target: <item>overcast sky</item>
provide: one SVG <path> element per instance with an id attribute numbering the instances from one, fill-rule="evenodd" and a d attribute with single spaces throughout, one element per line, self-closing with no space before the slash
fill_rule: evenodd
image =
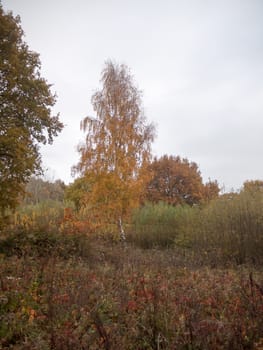
<path id="1" fill-rule="evenodd" d="M 53 145 L 42 148 L 44 166 L 49 168 L 49 177 L 62 179 L 67 183 L 73 181 L 69 169 L 80 159 L 75 147 L 84 138 L 79 129 L 80 120 L 87 115 L 94 115 L 90 100 L 94 91 L 100 87 L 100 75 L 106 60 L 111 59 L 129 66 L 138 86 L 143 92 L 143 103 L 147 119 L 157 125 L 157 138 L 153 146 L 154 155 L 179 155 L 197 163 L 201 171 L 204 181 L 216 179 L 225 190 L 240 188 L 246 179 L 263 179 L 263 0 L 53 0 L 2 0 L 4 9 L 20 15 L 26 41 L 31 49 L 39 53 L 42 64 L 42 75 L 51 83 L 58 96 L 54 112 L 59 112 L 65 127 L 64 131 L 56 138 Z"/>

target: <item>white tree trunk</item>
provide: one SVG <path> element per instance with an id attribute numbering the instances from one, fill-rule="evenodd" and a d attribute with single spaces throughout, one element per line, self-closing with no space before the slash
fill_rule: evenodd
<path id="1" fill-rule="evenodd" d="M 126 242 L 126 236 L 123 226 L 121 217 L 119 217 L 118 222 L 118 224 L 120 236 L 121 241 Z"/>

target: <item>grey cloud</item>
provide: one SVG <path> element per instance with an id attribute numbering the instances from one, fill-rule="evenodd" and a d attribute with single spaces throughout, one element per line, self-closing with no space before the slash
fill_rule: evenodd
<path id="1" fill-rule="evenodd" d="M 100 73 L 105 59 L 112 58 L 129 65 L 139 86 L 144 92 L 144 105 L 147 118 L 158 124 L 158 137 L 153 147 L 155 154 L 178 154 L 198 163 L 205 179 L 216 178 L 228 188 L 238 188 L 248 178 L 262 178 L 263 170 L 262 160 L 263 102 L 263 26 L 262 22 L 263 4 L 262 0 L 135 0 L 131 1 L 115 0 L 89 0 L 63 1 L 3 0 L 3 6 L 13 10 L 15 14 L 20 14 L 27 41 L 31 49 L 39 52 L 42 63 L 43 75 L 52 83 L 58 94 L 58 102 L 56 107 L 67 127 L 51 148 L 42 149 L 44 161 L 56 170 L 57 176 L 70 182 L 70 168 L 77 160 L 76 145 L 83 136 L 79 130 L 79 122 L 83 116 L 93 113 L 89 98 L 99 85 Z"/>

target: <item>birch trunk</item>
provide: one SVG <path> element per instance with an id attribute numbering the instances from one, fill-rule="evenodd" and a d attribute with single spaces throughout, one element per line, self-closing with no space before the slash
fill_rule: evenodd
<path id="1" fill-rule="evenodd" d="M 118 225 L 120 236 L 120 238 L 122 242 L 126 242 L 126 236 L 123 226 L 122 222 L 122 218 L 120 216 L 118 220 Z"/>

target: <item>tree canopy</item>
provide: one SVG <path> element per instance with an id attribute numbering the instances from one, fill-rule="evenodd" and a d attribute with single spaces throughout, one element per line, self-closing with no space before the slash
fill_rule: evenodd
<path id="1" fill-rule="evenodd" d="M 243 192 L 258 193 L 263 193 L 263 180 L 248 180 L 244 182 L 242 190 Z"/>
<path id="2" fill-rule="evenodd" d="M 37 173 L 41 170 L 41 159 L 39 149 L 39 144 L 53 143 L 53 138 L 62 130 L 63 125 L 59 120 L 58 115 L 52 116 L 50 107 L 54 106 L 56 100 L 55 96 L 51 91 L 51 87 L 44 78 L 42 78 L 40 72 L 41 64 L 38 54 L 30 50 L 28 46 L 23 39 L 24 34 L 20 24 L 20 16 L 14 17 L 11 12 L 5 13 L 0 3 L 0 209 L 3 215 L 6 208 L 15 208 L 18 202 L 19 196 L 23 193 L 24 187 L 32 174 Z"/>
<path id="3" fill-rule="evenodd" d="M 96 118 L 86 117 L 81 124 L 81 128 L 86 134 L 86 142 L 79 145 L 80 160 L 73 170 L 85 177 L 92 187 L 87 196 L 87 203 L 107 212 L 116 219 L 121 219 L 138 199 L 147 176 L 146 167 L 151 158 L 151 144 L 154 138 L 154 126 L 147 123 L 142 107 L 141 94 L 135 84 L 127 66 L 109 61 L 105 65 L 101 77 L 102 89 L 95 92 L 92 98 L 92 104 L 96 114 Z"/>
<path id="4" fill-rule="evenodd" d="M 84 177 L 80 177 L 76 179 L 75 180 L 75 181 L 67 186 L 65 190 L 65 200 L 70 201 L 73 203 L 78 212 L 81 208 L 84 203 L 85 205 L 85 198 L 87 198 L 88 193 L 90 190 L 90 186 L 89 184 Z"/>
<path id="5" fill-rule="evenodd" d="M 211 181 L 205 185 L 203 184 L 201 174 L 196 163 L 187 161 L 189 160 L 178 157 L 165 155 L 154 159 L 150 166 L 150 170 L 152 173 L 152 178 L 148 184 L 146 190 L 146 199 L 153 202 L 163 201 L 172 205 L 183 204 L 193 205 L 205 200 L 209 200 L 218 196 L 219 190 L 217 182 L 213 182 Z"/>

